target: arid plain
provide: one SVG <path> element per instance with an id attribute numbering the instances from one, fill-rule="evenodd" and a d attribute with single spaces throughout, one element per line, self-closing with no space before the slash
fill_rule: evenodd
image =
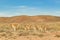
<path id="1" fill-rule="evenodd" d="M 0 17 L 0 40 L 60 40 L 60 17 L 54 16 L 45 15 L 31 16 L 22 15 L 22 16 L 6 17 Z"/>

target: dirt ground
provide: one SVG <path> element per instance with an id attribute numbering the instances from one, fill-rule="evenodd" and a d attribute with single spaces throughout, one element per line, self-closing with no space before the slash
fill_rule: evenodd
<path id="1" fill-rule="evenodd" d="M 0 40 L 60 40 L 60 38 L 56 37 L 48 36 L 43 37 L 33 36 L 19 36 L 21 37 L 12 38 L 6 39 L 8 38 L 2 38 L 4 37 L 0 38 Z"/>

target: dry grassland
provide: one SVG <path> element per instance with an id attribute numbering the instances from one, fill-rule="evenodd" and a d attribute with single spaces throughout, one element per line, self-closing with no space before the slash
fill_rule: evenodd
<path id="1" fill-rule="evenodd" d="M 60 40 L 60 22 L 23 22 L 21 23 L 0 23 L 0 40 Z"/>

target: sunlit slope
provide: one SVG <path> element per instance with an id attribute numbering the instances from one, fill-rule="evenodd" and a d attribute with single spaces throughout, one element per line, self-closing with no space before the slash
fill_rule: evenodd
<path id="1" fill-rule="evenodd" d="M 55 16 L 51 16 L 45 15 L 46 16 L 43 15 L 39 16 L 41 15 L 35 16 L 31 16 L 21 15 L 23 16 L 19 16 L 9 17 L 0 17 L 0 23 L 15 23 L 28 22 L 59 22 L 60 21 L 60 17 Z"/>

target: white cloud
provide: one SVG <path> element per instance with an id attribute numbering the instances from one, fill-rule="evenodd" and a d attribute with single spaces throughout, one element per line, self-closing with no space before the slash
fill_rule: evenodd
<path id="1" fill-rule="evenodd" d="M 0 12 L 0 17 L 7 17 L 8 15 L 8 17 L 12 15 L 9 15 L 4 12 Z"/>
<path id="2" fill-rule="evenodd" d="M 0 17 L 7 17 L 8 15 L 8 17 L 12 16 L 21 15 L 58 15 L 59 17 L 60 13 L 59 15 L 60 11 L 52 11 L 52 8 L 51 10 L 50 8 L 51 11 L 49 11 L 46 9 L 39 8 L 26 6 L 17 6 L 15 7 L 11 7 L 11 9 L 8 9 L 10 10 L 0 12 Z"/>
<path id="3" fill-rule="evenodd" d="M 39 8 L 33 7 L 23 6 L 19 6 L 19 8 L 17 8 L 16 13 L 17 14 L 23 15 L 24 14 L 29 15 L 27 14 L 31 15 L 39 12 L 41 11 L 37 9 Z"/>

